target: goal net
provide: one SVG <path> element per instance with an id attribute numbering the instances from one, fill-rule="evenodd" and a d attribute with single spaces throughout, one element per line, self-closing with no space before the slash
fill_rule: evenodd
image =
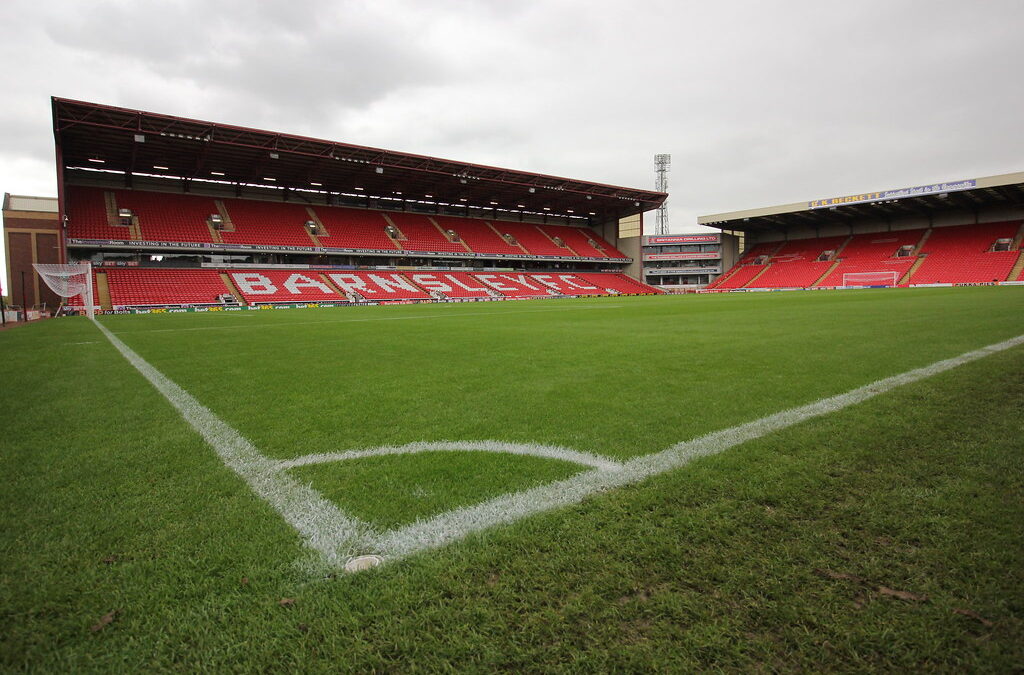
<path id="1" fill-rule="evenodd" d="M 879 271 L 875 272 L 843 273 L 843 286 L 896 286 L 898 282 L 898 277 L 899 273 L 895 271 Z"/>
<path id="2" fill-rule="evenodd" d="M 87 262 L 75 264 L 32 264 L 36 271 L 51 290 L 58 295 L 68 301 L 67 306 L 75 308 L 82 307 L 89 318 L 94 318 L 95 308 L 91 264 Z"/>

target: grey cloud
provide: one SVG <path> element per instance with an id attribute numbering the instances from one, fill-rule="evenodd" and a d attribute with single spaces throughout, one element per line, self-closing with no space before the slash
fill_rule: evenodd
<path id="1" fill-rule="evenodd" d="M 444 0 L 241 2 L 13 2 L 26 30 L 11 34 L 0 55 L 38 54 L 36 59 L 2 75 L 9 101 L 2 116 L 7 157 L 53 161 L 45 98 L 52 93 L 221 121 L 612 183 L 651 186 L 654 152 L 673 153 L 671 222 L 675 230 L 692 229 L 696 215 L 846 192 L 1019 170 L 1024 151 L 1018 111 L 1024 106 L 1024 79 L 1016 72 L 1024 56 L 1019 33 L 1024 7 L 1018 0 L 858 2 L 729 0 L 724 2 L 561 0 L 528 2 Z M 0 172 L 12 192 L 23 179 Z"/>

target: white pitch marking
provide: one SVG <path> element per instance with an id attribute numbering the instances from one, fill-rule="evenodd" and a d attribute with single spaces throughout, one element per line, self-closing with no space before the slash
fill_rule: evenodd
<path id="1" fill-rule="evenodd" d="M 310 547 L 322 553 L 329 562 L 338 562 L 363 552 L 368 544 L 379 537 L 367 523 L 348 516 L 308 485 L 301 484 L 277 469 L 275 462 L 263 455 L 243 437 L 188 393 L 157 370 L 115 336 L 104 325 L 94 322 L 120 353 L 157 389 L 218 454 L 224 463 L 246 481 L 253 491 L 277 510 L 290 525 L 295 528 Z"/>
<path id="2" fill-rule="evenodd" d="M 552 308 L 529 310 L 516 310 L 489 312 L 442 313 L 430 315 L 408 316 L 380 317 L 316 321 L 308 321 L 265 324 L 257 324 L 253 326 L 211 326 L 130 331 L 118 331 L 117 334 L 174 332 L 211 330 L 228 330 L 281 327 L 288 327 L 302 325 L 367 322 L 382 321 L 417 320 L 444 318 L 456 318 L 466 316 L 503 316 L 511 314 L 525 314 L 607 309 L 612 308 L 621 308 L 625 305 L 615 304 L 610 305 Z M 243 316 L 258 316 L 258 314 L 240 315 Z"/>
<path id="3" fill-rule="evenodd" d="M 100 342 L 98 341 L 85 341 L 83 342 L 67 343 L 65 344 L 72 345 L 78 345 L 93 344 L 97 344 Z"/>
<path id="4" fill-rule="evenodd" d="M 595 470 L 531 489 L 495 498 L 479 504 L 458 509 L 383 534 L 376 547 L 389 559 L 400 558 L 419 551 L 444 545 L 478 531 L 500 524 L 505 524 L 545 511 L 578 503 L 593 493 L 635 483 L 684 465 L 696 458 L 717 454 L 743 443 L 792 426 L 800 422 L 834 412 L 864 401 L 903 385 L 918 381 L 1024 343 L 1024 335 L 868 384 L 862 387 L 800 407 L 773 414 L 757 420 L 674 445 L 663 451 L 631 460 L 616 472 Z"/>
<path id="5" fill-rule="evenodd" d="M 492 440 L 460 441 L 415 442 L 399 446 L 383 446 L 371 449 L 329 453 L 312 454 L 278 462 L 278 468 L 285 470 L 295 467 L 376 456 L 412 454 L 428 452 L 451 451 L 478 451 L 532 456 L 565 461 L 606 471 L 615 471 L 622 468 L 622 464 L 601 456 L 573 450 L 565 447 L 515 443 Z"/>
<path id="6" fill-rule="evenodd" d="M 423 550 L 442 546 L 481 530 L 553 509 L 577 503 L 594 493 L 631 484 L 687 464 L 695 458 L 712 455 L 813 418 L 835 412 L 912 382 L 916 382 L 1024 343 L 1023 335 L 865 385 L 847 392 L 671 446 L 665 450 L 620 464 L 601 459 L 606 465 L 566 479 L 455 510 L 384 533 L 376 533 L 369 524 L 345 514 L 310 487 L 299 484 L 284 473 L 286 467 L 312 463 L 378 455 L 449 449 L 476 449 L 494 442 L 426 442 L 356 451 L 306 456 L 297 460 L 273 460 L 259 453 L 249 442 L 180 387 L 168 379 L 95 320 L 96 325 L 127 360 L 155 386 L 218 453 L 224 462 L 244 479 L 256 493 L 274 507 L 302 536 L 309 546 L 321 552 L 331 564 L 339 564 L 355 555 L 373 552 L 384 555 L 386 560 L 395 560 Z M 518 454 L 539 454 L 557 449 L 550 446 L 507 444 L 514 448 L 533 450 Z M 557 447 L 566 461 L 576 461 L 588 454 Z"/>

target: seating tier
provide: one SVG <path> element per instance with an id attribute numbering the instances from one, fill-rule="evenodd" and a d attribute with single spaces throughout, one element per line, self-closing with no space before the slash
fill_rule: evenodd
<path id="1" fill-rule="evenodd" d="M 319 219 L 327 234 L 317 235 L 317 241 L 324 247 L 360 250 L 405 250 L 421 252 L 467 252 L 486 254 L 627 258 L 595 233 L 584 228 L 499 221 L 397 212 L 385 212 L 342 207 L 232 198 L 222 200 L 231 224 L 218 234 L 224 244 L 311 248 L 317 245 L 310 235 L 306 222 Z M 125 190 L 113 190 L 119 208 L 130 208 L 138 216 L 142 240 L 193 243 L 216 243 L 207 222 L 210 215 L 219 213 L 215 199 L 210 196 Z M 132 237 L 129 227 L 109 225 L 103 188 L 68 186 L 69 237 L 78 239 L 127 240 Z M 389 217 L 406 238 L 397 245 L 385 232 Z M 433 224 L 432 219 L 445 230 L 455 230 L 464 244 L 452 242 Z M 522 246 L 512 246 L 498 234 L 510 233 Z M 552 237 L 560 237 L 568 246 L 556 246 Z M 592 247 L 587 240 L 595 241 L 603 250 Z"/>
<path id="2" fill-rule="evenodd" d="M 127 226 L 111 226 L 108 221 L 103 190 L 78 186 L 68 186 L 66 208 L 69 215 L 68 222 L 67 237 L 72 238 L 103 240 L 128 240 L 132 237 Z"/>
<path id="3" fill-rule="evenodd" d="M 410 213 L 391 213 L 387 215 L 397 228 L 405 235 L 406 239 L 399 242 L 403 249 L 412 251 L 465 252 L 466 248 L 462 244 L 450 242 L 434 224 L 428 216 Z"/>
<path id="4" fill-rule="evenodd" d="M 935 228 L 921 250 L 927 257 L 908 282 L 915 284 L 942 283 L 981 283 L 1007 280 L 1019 255 L 1018 251 L 990 251 L 997 238 L 1013 239 L 1021 225 L 1020 221 L 1006 222 Z"/>
<path id="5" fill-rule="evenodd" d="M 305 207 L 299 204 L 293 204 L 235 199 L 223 200 L 234 227 L 234 232 L 222 232 L 221 237 L 225 243 L 293 247 L 311 247 L 315 245 L 309 234 L 305 223 L 311 219 Z"/>
<path id="6" fill-rule="evenodd" d="M 231 269 L 225 271 L 241 298 L 250 304 L 276 303 L 335 302 L 362 300 L 381 302 L 432 299 L 431 291 L 438 291 L 448 298 L 486 298 L 490 297 L 531 298 L 561 295 L 608 295 L 613 290 L 619 293 L 657 293 L 655 289 L 617 273 L 527 273 L 505 272 L 348 270 L 328 271 L 277 269 Z M 142 268 L 111 268 L 106 271 L 113 306 L 141 306 L 215 303 L 217 296 L 234 291 L 225 286 L 217 270 L 197 270 Z"/>
<path id="7" fill-rule="evenodd" d="M 207 220 L 211 214 L 218 213 L 214 199 L 208 197 L 124 190 L 118 190 L 114 192 L 118 208 L 128 208 L 137 216 L 142 240 L 155 241 L 212 243 L 213 240 Z"/>
<path id="8" fill-rule="evenodd" d="M 524 251 L 520 248 L 509 244 L 485 221 L 478 219 L 443 216 L 434 216 L 435 219 L 442 228 L 454 230 L 473 252 L 488 254 L 517 255 L 523 255 Z"/>
<path id="9" fill-rule="evenodd" d="M 900 280 L 916 259 L 912 257 L 896 258 L 896 253 L 904 246 L 915 246 L 926 231 L 923 229 L 893 232 L 854 235 L 839 254 L 840 263 L 818 286 L 840 286 L 844 284 L 844 275 L 852 273 L 896 272 L 896 282 Z"/>
<path id="10" fill-rule="evenodd" d="M 195 304 L 213 304 L 218 302 L 217 296 L 229 293 L 217 271 L 208 270 L 146 269 L 111 268 L 104 270 L 110 292 L 111 303 L 114 307 L 127 306 L 145 306 Z"/>

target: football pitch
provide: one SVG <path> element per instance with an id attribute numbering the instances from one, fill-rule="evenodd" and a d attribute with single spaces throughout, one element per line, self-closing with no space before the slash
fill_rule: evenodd
<path id="1" fill-rule="evenodd" d="M 3 420 L 0 666 L 7 669 L 86 670 L 765 670 L 1013 669 L 1024 661 L 1024 338 L 1024 287 L 980 287 L 642 297 L 130 316 L 54 320 L 0 332 Z M 379 568 L 348 574 L 343 565 L 362 553 L 382 556 Z"/>

